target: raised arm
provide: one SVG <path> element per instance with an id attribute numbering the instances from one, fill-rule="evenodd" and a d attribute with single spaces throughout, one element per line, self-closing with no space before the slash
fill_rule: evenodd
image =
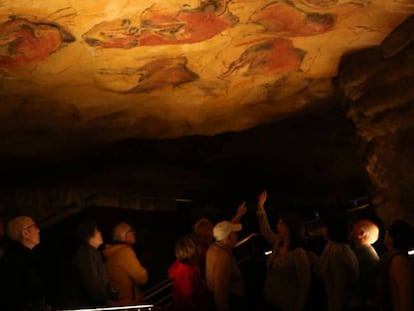
<path id="1" fill-rule="evenodd" d="M 231 223 L 236 224 L 240 222 L 241 218 L 247 211 L 246 203 L 244 200 L 238 207 L 236 214 L 231 220 Z"/>
<path id="2" fill-rule="evenodd" d="M 272 246 L 280 241 L 280 240 L 279 236 L 272 231 L 270 226 L 268 222 L 267 216 L 264 208 L 264 204 L 267 198 L 267 193 L 265 189 L 263 192 L 259 194 L 258 199 L 258 205 L 256 214 L 257 214 L 260 232 L 264 237 L 268 243 L 272 245 Z"/>

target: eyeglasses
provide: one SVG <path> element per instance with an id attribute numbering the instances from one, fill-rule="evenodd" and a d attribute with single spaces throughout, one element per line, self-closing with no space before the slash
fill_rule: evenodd
<path id="1" fill-rule="evenodd" d="M 36 223 L 34 223 L 30 225 L 23 228 L 23 229 L 28 230 L 32 228 L 39 228 Z"/>
<path id="2" fill-rule="evenodd" d="M 135 230 L 133 229 L 129 229 L 131 230 L 128 230 L 125 234 L 131 233 L 135 233 Z"/>

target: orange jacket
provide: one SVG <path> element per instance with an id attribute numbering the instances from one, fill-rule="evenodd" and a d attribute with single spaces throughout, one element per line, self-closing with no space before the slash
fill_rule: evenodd
<path id="1" fill-rule="evenodd" d="M 119 294 L 119 299 L 112 303 L 116 305 L 126 305 L 141 302 L 143 298 L 138 286 L 143 285 L 147 282 L 148 278 L 147 270 L 142 266 L 131 246 L 124 244 L 116 244 L 114 245 L 107 245 L 103 251 L 106 262 L 105 263 L 111 284 Z"/>

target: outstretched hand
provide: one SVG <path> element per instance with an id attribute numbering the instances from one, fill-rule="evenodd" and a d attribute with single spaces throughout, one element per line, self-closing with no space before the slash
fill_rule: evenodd
<path id="1" fill-rule="evenodd" d="M 244 215 L 245 213 L 246 215 L 247 210 L 246 201 L 244 201 L 238 206 L 237 210 L 237 214 L 236 215 L 240 217 Z"/>
<path id="2" fill-rule="evenodd" d="M 267 192 L 266 190 L 262 190 L 264 191 L 262 192 L 258 195 L 257 202 L 259 211 L 260 210 L 264 210 L 264 203 L 266 202 L 267 196 Z"/>

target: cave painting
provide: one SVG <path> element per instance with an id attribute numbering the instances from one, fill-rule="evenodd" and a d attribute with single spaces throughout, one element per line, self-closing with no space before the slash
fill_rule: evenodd
<path id="1" fill-rule="evenodd" d="M 413 6 L 414 4 L 414 0 L 396 0 L 394 1 L 400 4 L 410 5 Z"/>
<path id="2" fill-rule="evenodd" d="M 250 21 L 264 27 L 264 32 L 269 33 L 274 33 L 281 36 L 287 36 L 291 37 L 300 36 L 308 36 L 320 34 L 332 30 L 335 24 L 335 17 L 331 14 L 306 13 L 296 8 L 292 5 L 280 2 L 274 2 L 267 5 L 257 12 L 256 12 L 250 17 Z"/>
<path id="3" fill-rule="evenodd" d="M 187 61 L 186 57 L 180 56 L 182 57 L 159 59 L 149 62 L 138 68 L 128 68 L 116 69 L 102 68 L 98 74 L 108 76 L 112 75 L 115 76 L 114 80 L 119 80 L 119 77 L 126 77 L 125 81 L 129 81 L 131 77 L 135 80 L 132 87 L 127 85 L 124 86 L 125 90 L 121 91 L 111 87 L 109 82 L 106 89 L 123 93 L 138 93 L 147 92 L 167 86 L 178 87 L 176 86 L 196 80 L 200 77 L 188 68 L 187 67 Z"/>
<path id="4" fill-rule="evenodd" d="M 303 50 L 295 48 L 291 40 L 283 38 L 276 38 L 253 46 L 244 51 L 240 57 L 235 61 L 231 63 L 228 69 L 221 77 L 225 78 L 231 75 L 236 71 L 244 67 L 248 66 L 248 70 L 243 75 L 248 76 L 259 74 L 286 74 L 299 69 L 305 53 Z"/>
<path id="5" fill-rule="evenodd" d="M 0 67 L 15 67 L 29 65 L 39 63 L 53 53 L 57 51 L 68 43 L 75 41 L 74 37 L 60 26 L 54 23 L 42 22 L 32 22 L 26 19 L 20 18 L 14 18 L 0 24 Z"/>
<path id="6" fill-rule="evenodd" d="M 103 22 L 96 25 L 83 35 L 84 40 L 91 46 L 95 47 L 110 48 L 123 48 L 127 49 L 139 46 L 149 46 L 169 44 L 180 44 L 200 42 L 211 38 L 215 36 L 234 25 L 238 22 L 238 18 L 230 13 L 227 7 L 227 1 L 221 0 L 211 0 L 204 3 L 199 7 L 195 9 L 182 9 L 177 12 L 168 12 L 155 10 L 151 7 L 143 11 L 139 16 L 132 18 L 126 18 Z"/>
<path id="7" fill-rule="evenodd" d="M 268 98 L 272 103 L 277 103 L 287 99 L 298 99 L 302 105 L 309 103 L 316 99 L 328 98 L 334 95 L 334 86 L 332 80 L 328 78 L 313 79 L 304 77 L 301 73 L 296 72 L 282 77 L 279 79 L 271 86 L 267 85 L 263 86 L 268 90 Z"/>
<path id="8" fill-rule="evenodd" d="M 316 9 L 330 9 L 340 5 L 347 4 L 351 4 L 360 5 L 362 6 L 370 4 L 371 0 L 296 0 L 295 4 L 303 4 L 308 7 Z"/>

